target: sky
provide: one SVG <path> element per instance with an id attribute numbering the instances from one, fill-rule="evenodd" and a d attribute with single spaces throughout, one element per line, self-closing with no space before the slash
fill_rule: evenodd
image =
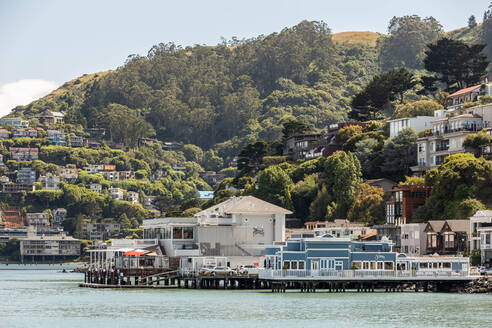
<path id="1" fill-rule="evenodd" d="M 159 43 L 173 42 L 184 46 L 198 44 L 214 45 L 221 42 L 221 38 L 229 39 L 234 36 L 241 39 L 280 31 L 284 28 L 295 25 L 303 20 L 322 20 L 331 28 L 333 33 L 348 31 L 369 31 L 386 33 L 388 22 L 394 16 L 417 14 L 422 17 L 433 16 L 441 23 L 446 31 L 465 26 L 472 13 L 480 21 L 491 0 L 414 0 L 410 1 L 392 0 L 241 0 L 182 0 L 178 1 L 162 0 L 88 0 L 78 1 L 56 0 L 0 0 L 0 116 L 6 115 L 14 106 L 26 104 L 45 95 L 65 82 L 85 74 L 113 69 L 123 65 L 129 54 L 145 55 L 152 46 Z"/>

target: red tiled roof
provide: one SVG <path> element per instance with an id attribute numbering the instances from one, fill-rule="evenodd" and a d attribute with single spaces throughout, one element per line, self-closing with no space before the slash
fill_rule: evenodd
<path id="1" fill-rule="evenodd" d="M 481 85 L 477 85 L 469 87 L 459 90 L 456 92 L 448 96 L 449 97 L 453 97 L 468 93 L 474 91 L 476 89 L 481 87 Z"/>

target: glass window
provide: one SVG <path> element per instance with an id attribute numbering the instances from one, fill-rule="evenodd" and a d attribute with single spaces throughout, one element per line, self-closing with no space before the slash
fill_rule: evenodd
<path id="1" fill-rule="evenodd" d="M 363 268 L 364 270 L 368 270 L 369 268 L 369 262 L 363 262 Z"/>
<path id="2" fill-rule="evenodd" d="M 298 266 L 297 268 L 297 261 L 292 261 L 291 264 L 291 269 L 296 270 L 297 270 Z"/>
<path id="3" fill-rule="evenodd" d="M 289 270 L 290 268 L 290 261 L 284 261 L 284 267 L 282 268 Z"/>
<path id="4" fill-rule="evenodd" d="M 378 270 L 382 270 L 383 268 L 383 262 L 377 262 L 377 268 Z"/>
<path id="5" fill-rule="evenodd" d="M 193 239 L 193 228 L 191 227 L 187 227 L 183 228 L 183 239 Z"/>
<path id="6" fill-rule="evenodd" d="M 355 270 L 359 270 L 363 267 L 362 266 L 361 262 L 352 262 L 352 268 Z"/>
<path id="7" fill-rule="evenodd" d="M 387 270 L 393 270 L 393 262 L 384 262 L 384 269 Z"/>
<path id="8" fill-rule="evenodd" d="M 372 270 L 376 270 L 377 266 L 377 263 L 375 262 L 370 262 L 370 269 Z"/>
<path id="9" fill-rule="evenodd" d="M 173 227 L 173 239 L 183 239 L 183 228 L 181 227 Z"/>
<path id="10" fill-rule="evenodd" d="M 305 268 L 305 262 L 303 261 L 299 261 L 298 265 L 298 269 L 300 270 L 304 270 Z"/>
<path id="11" fill-rule="evenodd" d="M 446 269 L 451 269 L 451 263 L 449 262 L 443 262 L 442 265 L 443 268 Z"/>
<path id="12" fill-rule="evenodd" d="M 422 262 L 419 264 L 419 268 L 422 269 L 427 269 L 428 267 L 428 263 L 426 262 Z"/>

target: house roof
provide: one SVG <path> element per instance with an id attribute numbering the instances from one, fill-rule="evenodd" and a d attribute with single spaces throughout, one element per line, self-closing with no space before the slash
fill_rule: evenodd
<path id="1" fill-rule="evenodd" d="M 456 92 L 448 96 L 449 97 L 453 97 L 468 93 L 473 91 L 481 87 L 481 85 L 477 85 L 469 87 L 459 90 Z"/>
<path id="2" fill-rule="evenodd" d="M 452 231 L 458 232 L 459 231 L 466 232 L 468 233 L 470 229 L 470 221 L 468 220 L 449 220 L 445 221 L 447 222 Z"/>
<path id="3" fill-rule="evenodd" d="M 362 235 L 360 236 L 360 240 L 364 240 L 377 236 L 377 231 L 375 230 L 373 231 L 368 233 L 364 235 Z"/>
<path id="4" fill-rule="evenodd" d="M 444 220 L 430 220 L 432 221 L 428 221 L 428 226 L 430 226 L 434 232 L 440 232 L 442 229 L 446 221 Z"/>
<path id="5" fill-rule="evenodd" d="M 482 211 L 478 211 L 472 216 L 475 217 L 492 217 L 492 210 L 480 210 Z"/>
<path id="6" fill-rule="evenodd" d="M 292 212 L 288 210 L 273 204 L 267 202 L 252 196 L 241 196 L 239 197 L 232 197 L 225 201 L 195 214 L 195 217 L 208 216 L 213 214 L 220 216 L 226 214 L 247 213 L 256 214 L 254 213 L 263 214 L 276 214 L 278 213 L 286 215 L 287 214 L 292 214 Z"/>
<path id="7" fill-rule="evenodd" d="M 146 253 L 150 253 L 150 251 L 144 250 L 131 250 L 126 252 L 122 255 L 134 255 L 138 256 L 148 254 Z"/>

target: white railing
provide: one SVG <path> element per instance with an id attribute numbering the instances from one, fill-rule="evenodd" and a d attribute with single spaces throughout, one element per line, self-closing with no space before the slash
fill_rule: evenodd
<path id="1" fill-rule="evenodd" d="M 328 280 L 332 277 L 334 280 L 352 278 L 356 279 L 375 279 L 396 278 L 417 277 L 415 278 L 436 277 L 465 277 L 470 275 L 467 271 L 412 271 L 376 270 L 297 270 L 280 270 L 264 269 L 259 271 L 259 279 L 297 278 L 304 279 L 324 279 Z"/>

